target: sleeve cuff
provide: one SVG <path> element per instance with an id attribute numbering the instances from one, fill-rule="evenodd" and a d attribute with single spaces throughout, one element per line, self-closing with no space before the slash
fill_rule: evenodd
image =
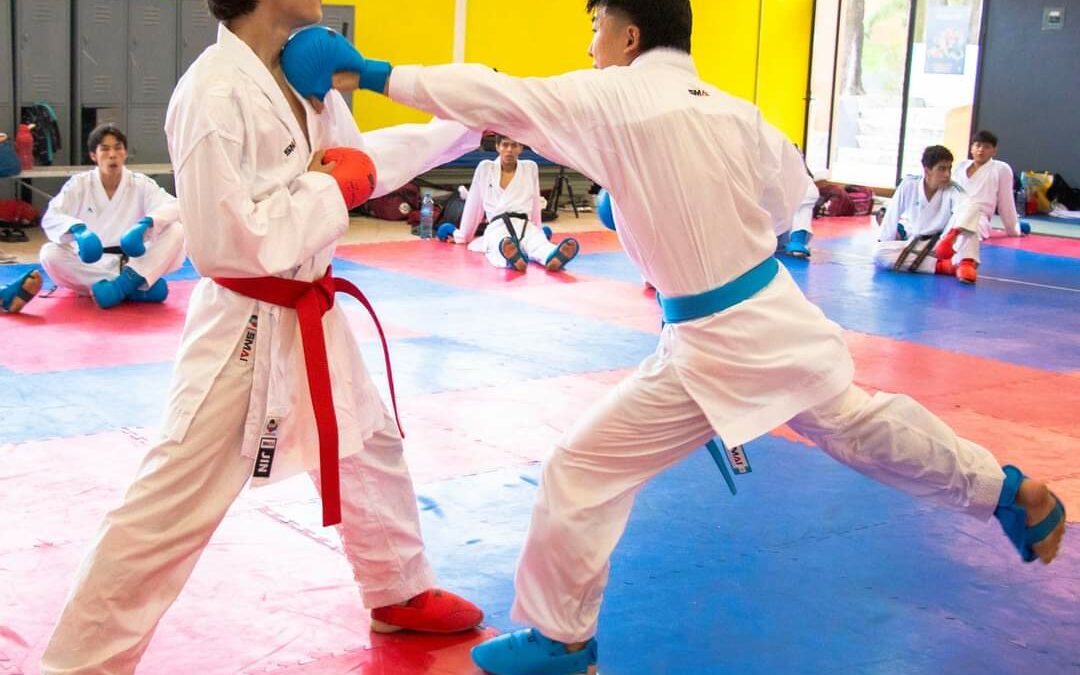
<path id="1" fill-rule="evenodd" d="M 391 71 L 387 93 L 390 99 L 408 106 L 414 107 L 417 100 L 416 89 L 422 66 L 397 66 Z"/>

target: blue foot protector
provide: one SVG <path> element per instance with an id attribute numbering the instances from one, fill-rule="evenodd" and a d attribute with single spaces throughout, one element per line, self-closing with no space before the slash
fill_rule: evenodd
<path id="1" fill-rule="evenodd" d="M 120 304 L 139 288 L 146 283 L 145 279 L 130 267 L 125 267 L 117 277 L 111 280 L 102 280 L 95 283 L 91 288 L 92 295 L 100 308 L 107 309 Z"/>
<path id="2" fill-rule="evenodd" d="M 568 653 L 564 643 L 548 639 L 535 629 L 525 629 L 498 636 L 474 647 L 471 652 L 472 658 L 476 665 L 491 675 L 584 675 L 597 665 L 598 644 L 595 638 L 590 639 L 584 648 L 578 652 Z"/>
<path id="3" fill-rule="evenodd" d="M 808 247 L 808 233 L 804 230 L 799 230 L 791 233 L 790 237 L 785 249 L 787 254 L 794 257 L 806 258 L 810 257 L 811 253 Z"/>
<path id="4" fill-rule="evenodd" d="M 509 237 L 504 237 L 501 241 L 499 247 L 500 252 L 505 259 L 507 268 L 522 272 L 526 270 L 529 261 L 521 249 L 518 243 Z"/>
<path id="5" fill-rule="evenodd" d="M 546 238 L 550 241 L 553 235 L 552 229 L 548 225 L 541 226 Z"/>
<path id="6" fill-rule="evenodd" d="M 1011 464 L 1003 467 L 1006 477 L 994 516 L 998 519 L 1006 535 L 1016 548 L 1025 562 L 1032 562 L 1039 558 L 1031 546 L 1042 541 L 1052 533 L 1065 517 L 1065 509 L 1059 498 L 1052 494 L 1056 503 L 1055 508 L 1040 522 L 1030 527 L 1026 526 L 1026 509 L 1014 503 L 1020 486 L 1025 477 L 1019 469 Z"/>
<path id="7" fill-rule="evenodd" d="M 38 291 L 28 292 L 24 288 L 29 277 L 38 271 L 35 269 L 28 270 L 17 279 L 6 286 L 0 287 L 0 310 L 7 312 L 11 311 L 12 305 L 16 299 L 21 299 L 24 307 L 36 294 Z"/>
<path id="8" fill-rule="evenodd" d="M 1032 229 L 1030 223 L 1027 221 L 1020 220 L 1019 223 L 1019 228 L 1022 234 L 1022 235 L 1026 235 L 1031 234 Z"/>
<path id="9" fill-rule="evenodd" d="M 564 238 L 558 245 L 545 261 L 545 266 L 549 271 L 556 272 L 561 270 L 580 253 L 580 244 L 575 238 Z"/>
<path id="10" fill-rule="evenodd" d="M 160 303 L 165 301 L 168 296 L 168 285 L 164 278 L 160 278 L 145 291 L 136 289 L 128 295 L 128 299 L 135 302 L 154 303 Z"/>

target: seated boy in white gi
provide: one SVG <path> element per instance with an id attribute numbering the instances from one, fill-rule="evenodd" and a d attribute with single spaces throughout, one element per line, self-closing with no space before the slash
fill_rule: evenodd
<path id="1" fill-rule="evenodd" d="M 483 251 L 493 266 L 525 271 L 529 261 L 541 262 L 551 272 L 561 271 L 580 251 L 579 243 L 574 238 L 565 238 L 557 245 L 551 243 L 541 228 L 541 210 L 538 165 L 533 161 L 519 159 L 524 147 L 518 142 L 504 136 L 497 136 L 498 160 L 482 160 L 476 168 L 464 208 L 460 228 L 452 232 L 454 243 L 470 243 L 470 250 Z M 476 231 L 484 215 L 489 223 L 481 239 L 474 239 Z M 440 238 L 449 240 L 449 232 L 440 227 Z"/>
<path id="2" fill-rule="evenodd" d="M 976 266 L 979 259 L 979 240 L 973 230 L 958 240 L 961 229 L 954 230 L 953 240 L 960 244 L 960 251 L 938 256 L 935 248 L 947 227 L 955 220 L 954 213 L 963 200 L 962 190 L 950 180 L 953 156 L 947 148 L 936 144 L 925 149 L 921 160 L 925 174 L 908 176 L 902 180 L 886 210 L 874 252 L 875 262 L 879 267 L 901 271 L 954 275 L 963 283 L 974 283 Z M 956 226 L 967 227 L 968 223 L 959 221 Z"/>
<path id="3" fill-rule="evenodd" d="M 987 130 L 980 130 L 974 135 L 970 151 L 973 159 L 963 161 L 953 170 L 952 179 L 962 190 L 963 198 L 955 209 L 954 219 L 934 251 L 938 258 L 957 257 L 959 251 L 969 244 L 965 241 L 968 237 L 986 239 L 991 236 L 991 220 L 996 210 L 1000 214 L 1007 236 L 1018 237 L 1031 233 L 1030 224 L 1019 220 L 1013 195 L 1014 179 L 1012 169 L 1007 163 L 994 159 L 997 152 L 998 137 Z M 979 262 L 976 244 L 975 249 L 976 254 L 962 272 L 958 266 L 957 277 L 968 283 L 974 283 L 976 279 L 975 269 Z"/>
<path id="4" fill-rule="evenodd" d="M 141 302 L 164 302 L 169 292 L 163 276 L 179 268 L 184 260 L 184 236 L 175 199 L 148 176 L 126 170 L 126 137 L 120 129 L 110 124 L 103 124 L 94 129 L 88 137 L 89 157 L 98 167 L 72 177 L 50 202 L 42 220 L 42 227 L 51 241 L 43 245 L 40 254 L 41 264 L 56 284 L 82 295 L 92 295 L 99 307 L 106 310 L 126 300 Z"/>

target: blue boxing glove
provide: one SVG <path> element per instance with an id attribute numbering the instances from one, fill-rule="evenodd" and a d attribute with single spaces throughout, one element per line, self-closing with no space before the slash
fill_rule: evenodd
<path id="1" fill-rule="evenodd" d="M 1021 220 L 1019 223 L 1019 228 L 1022 235 L 1027 235 L 1031 234 L 1032 229 L 1030 224 L 1028 221 Z"/>
<path id="2" fill-rule="evenodd" d="M 601 189 L 598 196 L 597 209 L 597 213 L 602 224 L 612 231 L 616 230 L 616 227 L 613 215 L 613 209 L 610 195 L 606 189 Z"/>
<path id="3" fill-rule="evenodd" d="M 321 101 L 332 87 L 333 74 L 341 70 L 358 73 L 360 88 L 383 93 L 392 68 L 388 62 L 365 59 L 345 37 L 333 30 L 322 26 L 312 26 L 296 32 L 286 43 L 281 54 L 283 70 L 290 84 L 305 98 L 315 96 Z"/>
<path id="4" fill-rule="evenodd" d="M 76 243 L 80 259 L 85 263 L 94 263 L 101 259 L 103 252 L 103 247 L 100 238 L 83 223 L 78 223 L 69 228 L 68 233 L 72 235 Z"/>
<path id="5" fill-rule="evenodd" d="M 146 232 L 149 228 L 153 226 L 153 220 L 150 216 L 146 216 L 141 219 L 123 235 L 120 241 L 120 246 L 123 253 L 132 258 L 139 257 L 145 254 L 145 245 L 144 240 Z"/>

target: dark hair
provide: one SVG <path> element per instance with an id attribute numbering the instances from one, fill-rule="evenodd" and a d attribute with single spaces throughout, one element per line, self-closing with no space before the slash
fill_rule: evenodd
<path id="1" fill-rule="evenodd" d="M 219 21 L 227 21 L 242 15 L 247 14 L 253 11 L 258 3 L 258 0 L 207 0 L 208 7 L 212 15 Z"/>
<path id="2" fill-rule="evenodd" d="M 113 136 L 127 149 L 127 139 L 125 134 L 115 125 L 111 123 L 105 123 L 99 125 L 92 130 L 88 136 L 87 145 L 88 152 L 96 152 L 97 148 L 104 140 L 106 136 Z"/>
<path id="3" fill-rule="evenodd" d="M 496 133 L 494 137 L 494 141 L 496 146 L 500 144 L 504 140 L 522 145 L 521 142 L 504 134 Z"/>
<path id="4" fill-rule="evenodd" d="M 690 0 L 586 0 L 586 11 L 591 14 L 603 8 L 610 12 L 617 12 L 622 14 L 641 30 L 641 51 L 643 52 L 659 47 L 668 47 L 691 53 L 692 13 Z"/>
<path id="5" fill-rule="evenodd" d="M 997 148 L 998 142 L 998 137 L 990 131 L 984 130 L 980 130 L 972 137 L 972 143 L 985 143 Z"/>
<path id="6" fill-rule="evenodd" d="M 931 169 L 938 164 L 944 161 L 952 162 L 955 158 L 949 149 L 940 145 L 933 145 L 927 147 L 924 151 L 921 162 L 923 167 L 927 169 Z"/>

